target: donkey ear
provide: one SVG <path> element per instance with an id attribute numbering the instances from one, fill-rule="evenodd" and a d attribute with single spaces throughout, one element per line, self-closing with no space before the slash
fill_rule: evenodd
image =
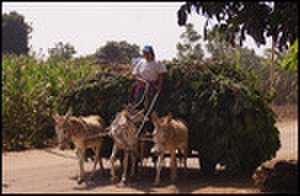
<path id="1" fill-rule="evenodd" d="M 68 117 L 72 116 L 73 112 L 73 110 L 71 106 L 68 108 L 68 110 L 65 116 Z"/>
<path id="2" fill-rule="evenodd" d="M 151 115 L 152 120 L 154 125 L 157 126 L 159 123 L 159 119 L 156 111 L 153 111 Z"/>
<path id="3" fill-rule="evenodd" d="M 165 121 L 166 119 L 166 123 L 170 123 L 173 117 L 171 113 L 170 113 L 166 116 Z"/>
<path id="4" fill-rule="evenodd" d="M 122 108 L 128 110 L 128 105 L 124 104 L 123 103 Z"/>
<path id="5" fill-rule="evenodd" d="M 56 111 L 53 111 L 52 116 L 52 117 L 56 122 L 59 121 L 60 116 L 59 115 Z"/>
<path id="6" fill-rule="evenodd" d="M 144 116 L 144 109 L 142 109 L 132 117 L 132 121 L 135 123 L 141 120 Z"/>

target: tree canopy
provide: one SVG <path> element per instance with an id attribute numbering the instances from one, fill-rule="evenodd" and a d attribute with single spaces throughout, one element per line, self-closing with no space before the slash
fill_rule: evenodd
<path id="1" fill-rule="evenodd" d="M 112 63 L 128 63 L 132 60 L 131 59 L 140 55 L 139 53 L 140 49 L 138 45 L 134 44 L 129 44 L 128 42 L 124 41 L 116 42 L 118 41 L 109 41 L 102 47 L 98 48 L 95 54 L 95 61 L 100 64 L 109 62 Z"/>
<path id="2" fill-rule="evenodd" d="M 68 43 L 64 44 L 63 42 L 58 42 L 55 46 L 54 48 L 49 48 L 48 51 L 49 55 L 49 59 L 62 60 L 67 60 L 71 58 L 76 52 L 75 47 Z"/>
<path id="3" fill-rule="evenodd" d="M 297 3 L 289 2 L 239 2 L 229 1 L 225 2 L 185 2 L 180 8 L 177 13 L 178 19 L 178 23 L 180 26 L 186 24 L 188 16 L 194 10 L 199 14 L 204 15 L 207 19 L 204 29 L 204 35 L 208 29 L 208 21 L 215 18 L 218 22 L 215 26 L 227 33 L 226 40 L 230 41 L 233 45 L 236 36 L 239 36 L 241 43 L 245 40 L 247 34 L 249 35 L 254 39 L 258 46 L 262 44 L 266 44 L 267 37 L 272 36 L 272 39 L 276 42 L 276 47 L 280 49 L 285 48 L 294 43 L 294 42 L 298 36 L 298 8 Z"/>
<path id="4" fill-rule="evenodd" d="M 194 24 L 189 23 L 185 25 L 186 31 L 182 33 L 180 37 L 182 40 L 182 42 L 178 42 L 176 46 L 177 48 L 178 53 L 177 54 L 179 60 L 184 62 L 185 61 L 192 61 L 196 60 L 197 61 L 201 61 L 204 56 L 204 52 L 201 46 L 200 42 L 201 36 L 198 32 L 194 30 L 193 25 Z"/>
<path id="5" fill-rule="evenodd" d="M 28 54 L 29 50 L 29 49 L 28 45 L 29 35 L 32 31 L 32 27 L 24 21 L 24 16 L 19 14 L 16 12 L 9 12 L 11 13 L 2 15 L 2 47 L 3 53 L 16 54 L 18 55 L 23 54 Z"/>

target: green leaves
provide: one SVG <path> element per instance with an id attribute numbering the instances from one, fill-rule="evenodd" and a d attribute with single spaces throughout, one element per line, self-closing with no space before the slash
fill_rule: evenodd
<path id="1" fill-rule="evenodd" d="M 73 66 L 72 61 L 66 62 L 59 62 L 55 61 L 49 62 L 38 62 L 32 57 L 22 56 L 3 56 L 2 67 L 2 95 L 2 108 L 3 138 L 3 142 L 6 150 L 15 150 L 32 147 L 42 147 L 49 144 L 50 140 L 54 138 L 54 123 L 51 117 L 51 110 L 57 110 L 59 104 L 60 98 L 71 84 L 73 82 L 79 79 L 95 69 L 83 65 Z"/>
<path id="2" fill-rule="evenodd" d="M 298 36 L 298 7 L 296 3 L 290 2 L 275 2 L 271 3 L 267 2 L 228 2 L 223 3 L 219 2 L 187 2 L 182 5 L 177 12 L 178 23 L 180 26 L 185 25 L 188 17 L 191 13 L 190 10 L 196 10 L 197 14 L 201 14 L 207 18 L 207 20 L 216 18 L 218 22 L 211 28 L 218 27 L 223 33 L 226 28 L 225 37 L 226 40 L 234 45 L 236 41 L 236 37 L 241 37 L 240 41 L 245 42 L 245 34 L 249 35 L 254 39 L 258 46 L 266 44 L 267 37 L 272 36 L 276 41 L 278 48 L 282 49 L 295 41 Z M 206 34 L 209 25 L 204 25 L 204 34 Z M 258 13 L 260 14 L 253 15 L 253 13 Z"/>
<path id="3" fill-rule="evenodd" d="M 290 46 L 289 51 L 289 55 L 282 60 L 281 64 L 282 68 L 283 68 L 288 71 L 292 72 L 297 71 L 298 67 L 298 38 L 294 43 L 294 44 Z"/>

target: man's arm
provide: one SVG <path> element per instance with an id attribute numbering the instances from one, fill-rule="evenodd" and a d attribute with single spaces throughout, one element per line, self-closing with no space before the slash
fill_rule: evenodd
<path id="1" fill-rule="evenodd" d="M 143 79 L 138 75 L 135 75 L 135 79 L 142 82 L 147 83 L 147 81 Z"/>

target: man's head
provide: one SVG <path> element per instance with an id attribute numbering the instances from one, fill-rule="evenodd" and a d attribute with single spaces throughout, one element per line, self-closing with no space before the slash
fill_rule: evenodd
<path id="1" fill-rule="evenodd" d="M 152 47 L 152 46 L 147 45 L 143 48 L 142 52 L 143 50 L 143 55 L 147 61 L 151 61 L 155 60 L 155 56 L 154 51 Z"/>

